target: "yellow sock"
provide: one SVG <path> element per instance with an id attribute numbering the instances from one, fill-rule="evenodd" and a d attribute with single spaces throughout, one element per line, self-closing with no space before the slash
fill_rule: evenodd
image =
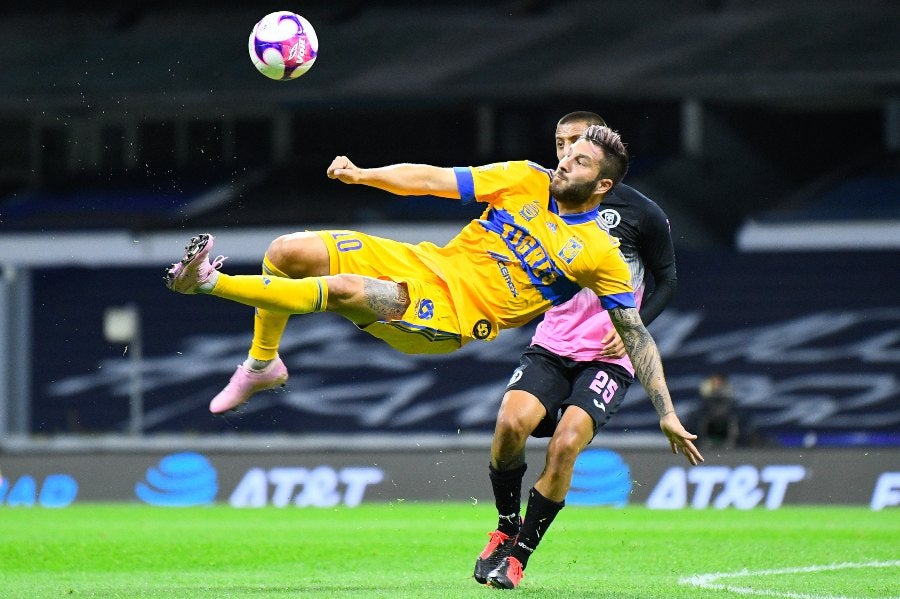
<path id="1" fill-rule="evenodd" d="M 259 308 L 255 310 L 253 338 L 249 352 L 250 357 L 259 360 L 272 360 L 276 358 L 281 339 L 289 318 L 289 314 Z M 262 268 L 263 274 L 277 277 L 288 278 L 288 275 L 279 270 L 265 255 Z"/>
<path id="2" fill-rule="evenodd" d="M 243 304 L 286 314 L 301 314 L 324 311 L 327 304 L 328 291 L 324 277 L 311 277 L 300 279 L 291 279 L 261 275 L 227 275 L 220 272 L 217 282 L 210 294 Z"/>

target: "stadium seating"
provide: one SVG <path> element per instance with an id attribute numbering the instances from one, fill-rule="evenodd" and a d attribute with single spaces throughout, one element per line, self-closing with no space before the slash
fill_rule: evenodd
<path id="1" fill-rule="evenodd" d="M 119 226 L 123 220 L 138 228 L 166 225 L 170 218 L 142 218 L 140 202 L 115 203 L 122 218 L 95 219 L 89 215 L 99 204 L 82 201 L 87 179 L 115 179 L 120 171 L 142 182 L 136 195 L 147 198 L 159 187 L 176 189 L 199 168 L 210 173 L 199 181 L 217 188 L 239 178 L 253 158 L 267 168 L 254 172 L 254 185 L 241 184 L 241 192 L 256 204 L 255 188 L 267 193 L 259 201 L 285 197 L 284 179 L 317 181 L 336 140 L 350 139 L 355 128 L 375 130 L 367 144 L 357 139 L 344 143 L 362 157 L 413 159 L 451 164 L 516 156 L 552 163 L 552 157 L 535 140 L 546 134 L 561 109 L 595 106 L 627 133 L 638 158 L 655 162 L 657 171 L 631 176 L 670 200 L 674 219 L 699 237 L 726 244 L 750 209 L 730 196 L 736 179 L 715 156 L 741 142 L 740 165 L 752 158 L 773 187 L 756 212 L 772 209 L 825 173 L 811 171 L 813 161 L 791 164 L 789 173 L 772 167 L 780 157 L 747 141 L 748 132 L 736 132 L 729 145 L 707 140 L 710 155 L 694 160 L 679 156 L 679 104 L 690 98 L 711 107 L 707 120 L 714 120 L 716 106 L 764 107 L 763 115 L 819 113 L 841 118 L 862 113 L 877 121 L 897 81 L 899 8 L 881 3 L 851 3 L 840 0 L 792 3 L 761 0 L 747 3 L 571 0 L 567 2 L 420 3 L 413 7 L 401 2 L 338 3 L 304 2 L 304 12 L 316 25 L 322 42 L 320 62 L 301 82 L 271 84 L 249 67 L 244 41 L 250 26 L 268 7 L 263 3 L 245 3 L 234 9 L 196 0 L 142 4 L 125 8 L 113 3 L 93 3 L 85 11 L 66 11 L 44 2 L 8 8 L 0 26 L 9 68 L 0 71 L 0 119 L 7 133 L 0 142 L 0 206 L 3 229 L 53 226 L 54 202 L 32 208 L 24 221 L 20 207 L 57 190 L 78 224 Z M 297 210 L 304 202 L 286 201 L 276 211 L 292 221 L 397 218 L 389 209 Z M 406 143 L 388 149 L 376 140 L 394 132 L 396 140 L 429 135 L 415 119 L 426 120 L 447 143 Z M 883 131 L 862 128 L 854 142 L 878 151 Z M 720 117 L 726 130 L 737 122 L 760 123 L 745 111 Z M 319 196 L 324 192 L 311 182 L 308 195 Z M 161 193 L 160 206 L 172 207 L 172 199 Z M 246 225 L 255 226 L 260 218 L 247 216 Z M 69 182 L 68 190 L 49 183 Z"/>

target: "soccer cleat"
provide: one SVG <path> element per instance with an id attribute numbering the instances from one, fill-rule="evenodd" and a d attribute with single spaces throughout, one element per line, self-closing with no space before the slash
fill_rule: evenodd
<path id="1" fill-rule="evenodd" d="M 481 584 L 486 584 L 490 572 L 499 565 L 502 559 L 510 555 L 515 542 L 515 537 L 506 534 L 498 530 L 489 533 L 490 539 L 488 543 L 477 559 L 475 564 L 474 575 L 475 580 Z"/>
<path id="2" fill-rule="evenodd" d="M 285 386 L 288 378 L 288 371 L 280 357 L 276 358 L 262 370 L 253 370 L 243 365 L 239 365 L 229 381 L 228 385 L 214 397 L 209 406 L 210 412 L 217 414 L 232 410 L 244 403 L 253 395 L 258 392 Z"/>
<path id="3" fill-rule="evenodd" d="M 499 565 L 488 574 L 488 584 L 496 588 L 503 589 L 515 589 L 518 585 L 524 576 L 523 567 L 520 561 L 516 557 L 509 556 L 503 558 Z"/>
<path id="4" fill-rule="evenodd" d="M 209 254 L 213 246 L 214 238 L 211 234 L 204 233 L 193 237 L 185 249 L 185 253 L 180 262 L 170 265 L 166 270 L 164 277 L 165 284 L 171 290 L 185 294 L 195 294 L 202 285 L 207 282 L 214 271 L 221 267 L 227 257 L 219 255 L 210 263 Z"/>

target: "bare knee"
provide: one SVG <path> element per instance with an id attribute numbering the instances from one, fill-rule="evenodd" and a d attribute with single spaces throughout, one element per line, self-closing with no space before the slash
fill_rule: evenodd
<path id="1" fill-rule="evenodd" d="M 271 242 L 266 252 L 267 259 L 283 273 L 292 278 L 300 278 L 310 276 L 324 276 L 330 274 L 330 260 L 325 242 L 316 234 L 311 232 L 300 232 L 281 236 Z"/>
<path id="2" fill-rule="evenodd" d="M 569 467 L 573 464 L 579 454 L 590 442 L 594 435 L 594 423 L 589 414 L 579 407 L 570 405 L 563 414 L 556 428 L 548 446 L 548 453 L 547 458 L 548 464 L 555 463 L 560 465 L 564 468 Z"/>
<path id="3" fill-rule="evenodd" d="M 547 457 L 548 467 L 552 464 L 563 467 L 574 464 L 577 457 L 584 448 L 590 442 L 590 438 L 585 436 L 582 431 L 575 430 L 561 427 L 556 430 L 548 446 Z"/>
<path id="4" fill-rule="evenodd" d="M 522 439 L 526 438 L 533 431 L 532 420 L 527 413 L 512 409 L 504 409 L 507 407 L 505 403 L 499 412 L 496 423 L 495 434 L 502 437 Z"/>
<path id="5" fill-rule="evenodd" d="M 525 447 L 530 431 L 522 418 L 506 413 L 501 409 L 495 425 L 495 430 L 492 441 L 491 454 L 491 464 L 498 470 L 509 470 L 521 466 L 524 462 L 525 457 L 524 453 Z"/>
<path id="6" fill-rule="evenodd" d="M 494 466 L 503 469 L 514 467 L 522 458 L 522 454 L 528 437 L 547 412 L 538 399 L 529 393 L 519 390 L 511 390 L 504 395 L 497 418 L 492 445 L 492 459 Z"/>
<path id="7" fill-rule="evenodd" d="M 500 410 L 497 414 L 497 422 L 494 432 L 495 436 L 526 439 L 532 432 L 544 416 L 546 412 L 543 405 L 532 395 L 523 391 L 508 391 L 500 404 Z"/>

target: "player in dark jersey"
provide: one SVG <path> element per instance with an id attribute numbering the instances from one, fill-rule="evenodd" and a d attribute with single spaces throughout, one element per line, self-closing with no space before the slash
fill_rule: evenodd
<path id="1" fill-rule="evenodd" d="M 476 561 L 474 576 L 478 582 L 509 589 L 517 587 L 529 558 L 562 506 L 568 491 L 576 458 L 617 409 L 634 379 L 635 370 L 607 313 L 591 295 L 582 291 L 570 300 L 546 313 L 509 384 L 499 411 L 492 446 L 489 473 L 499 517 L 497 529 L 490 534 L 490 541 Z M 676 271 L 673 245 L 666 215 L 653 201 L 629 186 L 621 184 L 600 203 L 599 216 L 612 235 L 620 240 L 620 248 L 631 272 L 631 280 L 640 315 L 645 324 L 659 316 L 676 290 Z M 526 468 L 524 450 L 528 436 L 551 437 L 543 473 L 530 491 L 524 521 L 520 515 L 522 482 Z M 592 112 L 577 112 L 566 115 L 557 123 L 556 142 L 558 159 L 567 154 L 573 141 L 591 125 L 604 123 L 602 118 Z M 662 429 L 681 426 L 675 413 L 657 404 Z M 654 281 L 654 291 L 645 294 L 645 276 L 648 270 Z"/>

